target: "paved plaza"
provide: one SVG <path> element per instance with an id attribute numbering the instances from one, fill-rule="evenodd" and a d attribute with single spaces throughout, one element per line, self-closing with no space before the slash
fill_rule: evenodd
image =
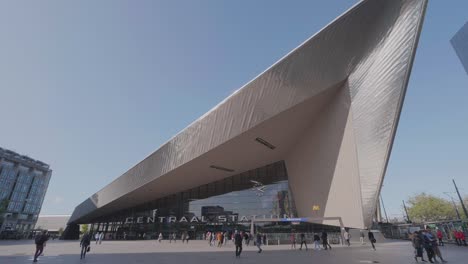
<path id="1" fill-rule="evenodd" d="M 159 243 L 153 240 L 145 241 L 105 241 L 100 245 L 92 244 L 90 253 L 84 261 L 79 259 L 80 246 L 78 242 L 60 241 L 48 241 L 45 251 L 45 255 L 40 257 L 39 263 L 64 263 L 68 264 L 81 263 L 91 264 L 96 263 L 102 264 L 133 263 L 143 264 L 150 263 L 183 263 L 192 264 L 201 263 L 205 264 L 234 263 L 244 264 L 253 263 L 283 264 L 298 263 L 414 263 L 413 252 L 409 242 L 402 241 L 379 243 L 375 252 L 367 245 L 354 244 L 350 247 L 334 247 L 332 251 L 296 250 L 291 250 L 289 246 L 266 246 L 261 254 L 257 254 L 255 246 L 245 247 L 241 258 L 235 259 L 233 244 L 221 248 L 209 247 L 205 241 L 191 241 L 187 244 L 183 244 L 179 241 L 171 244 L 166 241 Z M 34 249 L 33 241 L 0 241 L 0 264 L 31 263 Z M 468 249 L 450 245 L 442 248 L 444 256 L 450 263 L 468 263 Z"/>

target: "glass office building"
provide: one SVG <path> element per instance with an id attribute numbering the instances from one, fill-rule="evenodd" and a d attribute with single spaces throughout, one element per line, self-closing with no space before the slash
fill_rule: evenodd
<path id="1" fill-rule="evenodd" d="M 2 217 L 1 231 L 8 230 L 21 232 L 33 229 L 41 209 L 43 201 L 45 196 L 52 172 L 47 164 L 42 162 L 6 149 L 0 148 L 0 201 L 6 204 L 6 211 Z"/>
<path id="2" fill-rule="evenodd" d="M 456 52 L 457 55 L 462 63 L 465 70 L 468 75 L 468 21 L 455 35 L 451 40 L 451 43 Z"/>

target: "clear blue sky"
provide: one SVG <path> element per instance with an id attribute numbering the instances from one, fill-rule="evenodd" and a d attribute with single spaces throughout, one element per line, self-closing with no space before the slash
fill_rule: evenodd
<path id="1" fill-rule="evenodd" d="M 171 1 L 1 1 L 0 6 L 0 145 L 51 164 L 53 175 L 43 208 L 42 214 L 71 213 L 75 206 L 113 180 L 155 150 L 167 140 L 353 5 L 356 0 L 304 1 Z M 450 38 L 468 19 L 468 0 L 437 1 L 430 3 L 411 78 L 383 191 L 383 196 L 390 216 L 401 216 L 401 200 L 415 193 L 423 191 L 442 196 L 444 191 L 452 191 L 451 179 L 455 177 L 464 193 L 468 195 L 468 78 L 449 43 Z"/>

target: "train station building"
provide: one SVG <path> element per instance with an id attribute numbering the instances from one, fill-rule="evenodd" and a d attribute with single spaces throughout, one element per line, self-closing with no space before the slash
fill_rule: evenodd
<path id="1" fill-rule="evenodd" d="M 378 199 L 390 155 L 417 46 L 427 2 L 423 0 L 365 0 L 358 3 L 187 127 L 150 155 L 76 207 L 69 221 L 68 236 L 76 236 L 77 224 L 91 224 L 94 231 L 105 232 L 109 238 L 134 238 L 185 231 L 190 233 L 192 238 L 201 238 L 206 231 L 231 231 L 235 229 L 251 230 L 253 225 L 266 233 L 285 233 L 294 230 L 302 232 L 316 232 L 341 226 L 352 228 L 366 228 L 372 226 L 378 203 Z"/>

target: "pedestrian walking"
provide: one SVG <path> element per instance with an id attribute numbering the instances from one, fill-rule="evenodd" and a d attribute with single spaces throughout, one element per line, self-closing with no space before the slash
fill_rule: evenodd
<path id="1" fill-rule="evenodd" d="M 320 245 L 320 239 L 319 235 L 315 233 L 313 239 L 314 237 L 314 250 L 321 250 Z"/>
<path id="2" fill-rule="evenodd" d="M 223 234 L 223 238 L 224 238 L 223 244 L 226 246 L 227 245 L 228 237 L 228 233 L 226 230 Z"/>
<path id="3" fill-rule="evenodd" d="M 86 257 L 86 253 L 90 251 L 90 247 L 91 239 L 92 239 L 91 234 L 87 232 L 83 235 L 81 240 L 80 242 L 81 252 L 80 259 L 84 259 Z"/>
<path id="4" fill-rule="evenodd" d="M 159 233 L 158 240 L 160 244 L 161 242 L 163 238 L 163 237 L 162 233 Z"/>
<path id="5" fill-rule="evenodd" d="M 350 246 L 350 240 L 351 236 L 347 230 L 345 230 L 343 235 L 347 245 Z"/>
<path id="6" fill-rule="evenodd" d="M 169 242 L 171 243 L 173 240 L 175 244 L 176 242 L 176 233 L 175 232 L 171 235 L 170 235 L 169 239 L 170 238 Z"/>
<path id="7" fill-rule="evenodd" d="M 368 238 L 371 243 L 372 247 L 374 250 L 374 251 L 376 250 L 375 246 L 376 240 L 372 231 L 369 228 L 368 233 Z"/>
<path id="8" fill-rule="evenodd" d="M 461 246 L 462 244 L 461 245 L 460 235 L 458 230 L 454 230 L 453 233 L 455 241 L 457 245 L 457 246 Z"/>
<path id="9" fill-rule="evenodd" d="M 259 233 L 257 233 L 256 238 L 256 245 L 258 248 L 258 253 L 261 253 L 262 251 L 261 245 L 262 243 L 262 235 Z"/>
<path id="10" fill-rule="evenodd" d="M 437 237 L 439 242 L 439 246 L 444 246 L 443 235 L 442 231 L 439 229 L 437 229 Z"/>
<path id="11" fill-rule="evenodd" d="M 38 257 L 43 253 L 46 242 L 48 240 L 47 231 L 45 230 L 43 230 L 40 235 L 36 235 L 35 240 L 36 250 L 34 256 L 33 262 L 37 262 Z"/>
<path id="12" fill-rule="evenodd" d="M 242 250 L 242 242 L 243 238 L 239 231 L 237 230 L 235 231 L 234 240 L 236 251 L 236 257 L 240 257 Z"/>
<path id="13" fill-rule="evenodd" d="M 244 244 L 247 246 L 249 246 L 250 240 L 249 234 L 246 232 L 244 234 L 243 232 Z"/>
<path id="14" fill-rule="evenodd" d="M 99 235 L 99 244 L 101 244 L 104 237 L 104 232 L 101 232 Z"/>
<path id="15" fill-rule="evenodd" d="M 434 252 L 432 240 L 434 240 L 434 238 L 425 230 L 423 230 L 422 233 L 423 242 L 423 246 L 427 254 L 427 255 L 429 262 L 434 263 L 433 258 L 434 260 L 435 254 L 435 252 Z"/>
<path id="16" fill-rule="evenodd" d="M 212 232 L 210 244 L 210 246 L 214 246 L 216 241 L 216 233 L 214 232 Z"/>
<path id="17" fill-rule="evenodd" d="M 330 249 L 330 250 L 332 249 L 328 241 L 328 235 L 326 231 L 323 231 L 321 237 L 323 246 L 325 250 Z"/>
<path id="18" fill-rule="evenodd" d="M 99 237 L 100 235 L 98 231 L 97 234 L 96 232 L 94 236 L 95 240 L 95 242 L 97 245 L 99 241 Z"/>
<path id="19" fill-rule="evenodd" d="M 296 237 L 295 233 L 291 233 L 290 237 L 291 245 L 291 249 L 294 249 L 292 248 L 296 249 Z"/>
<path id="20" fill-rule="evenodd" d="M 433 251 L 434 251 L 434 259 L 436 262 L 436 257 L 438 257 L 443 263 L 447 262 L 443 259 L 443 257 L 438 245 L 438 241 L 432 232 L 432 231 L 429 227 L 427 230 L 427 233 L 431 242 Z"/>
<path id="21" fill-rule="evenodd" d="M 223 239 L 223 234 L 222 232 L 218 232 L 217 236 L 218 246 L 219 247 L 221 247 L 223 243 L 224 237 Z"/>
<path id="22" fill-rule="evenodd" d="M 419 231 L 415 231 L 412 236 L 412 244 L 415 250 L 415 254 L 414 258 L 418 263 L 418 258 L 421 258 L 421 261 L 426 262 L 424 259 L 423 252 L 423 241 L 421 235 Z"/>
<path id="23" fill-rule="evenodd" d="M 364 234 L 363 230 L 360 230 L 360 241 L 361 245 L 364 245 L 365 243 L 364 239 L 365 237 L 365 232 Z"/>
<path id="24" fill-rule="evenodd" d="M 250 242 L 249 239 L 249 234 L 246 233 L 248 232 L 244 232 L 243 231 L 242 236 L 244 239 L 244 243 L 247 247 L 248 246 Z"/>
<path id="25" fill-rule="evenodd" d="M 302 250 L 303 243 L 305 246 L 306 251 L 308 250 L 305 234 L 303 232 L 300 234 L 301 245 L 300 243 L 300 250 Z"/>
<path id="26" fill-rule="evenodd" d="M 209 245 L 211 246 L 211 233 L 208 231 L 206 234 L 205 239 L 207 240 Z"/>
<path id="27" fill-rule="evenodd" d="M 459 234 L 460 244 L 464 246 L 467 246 L 465 235 L 464 231 L 461 229 L 459 232 Z"/>

